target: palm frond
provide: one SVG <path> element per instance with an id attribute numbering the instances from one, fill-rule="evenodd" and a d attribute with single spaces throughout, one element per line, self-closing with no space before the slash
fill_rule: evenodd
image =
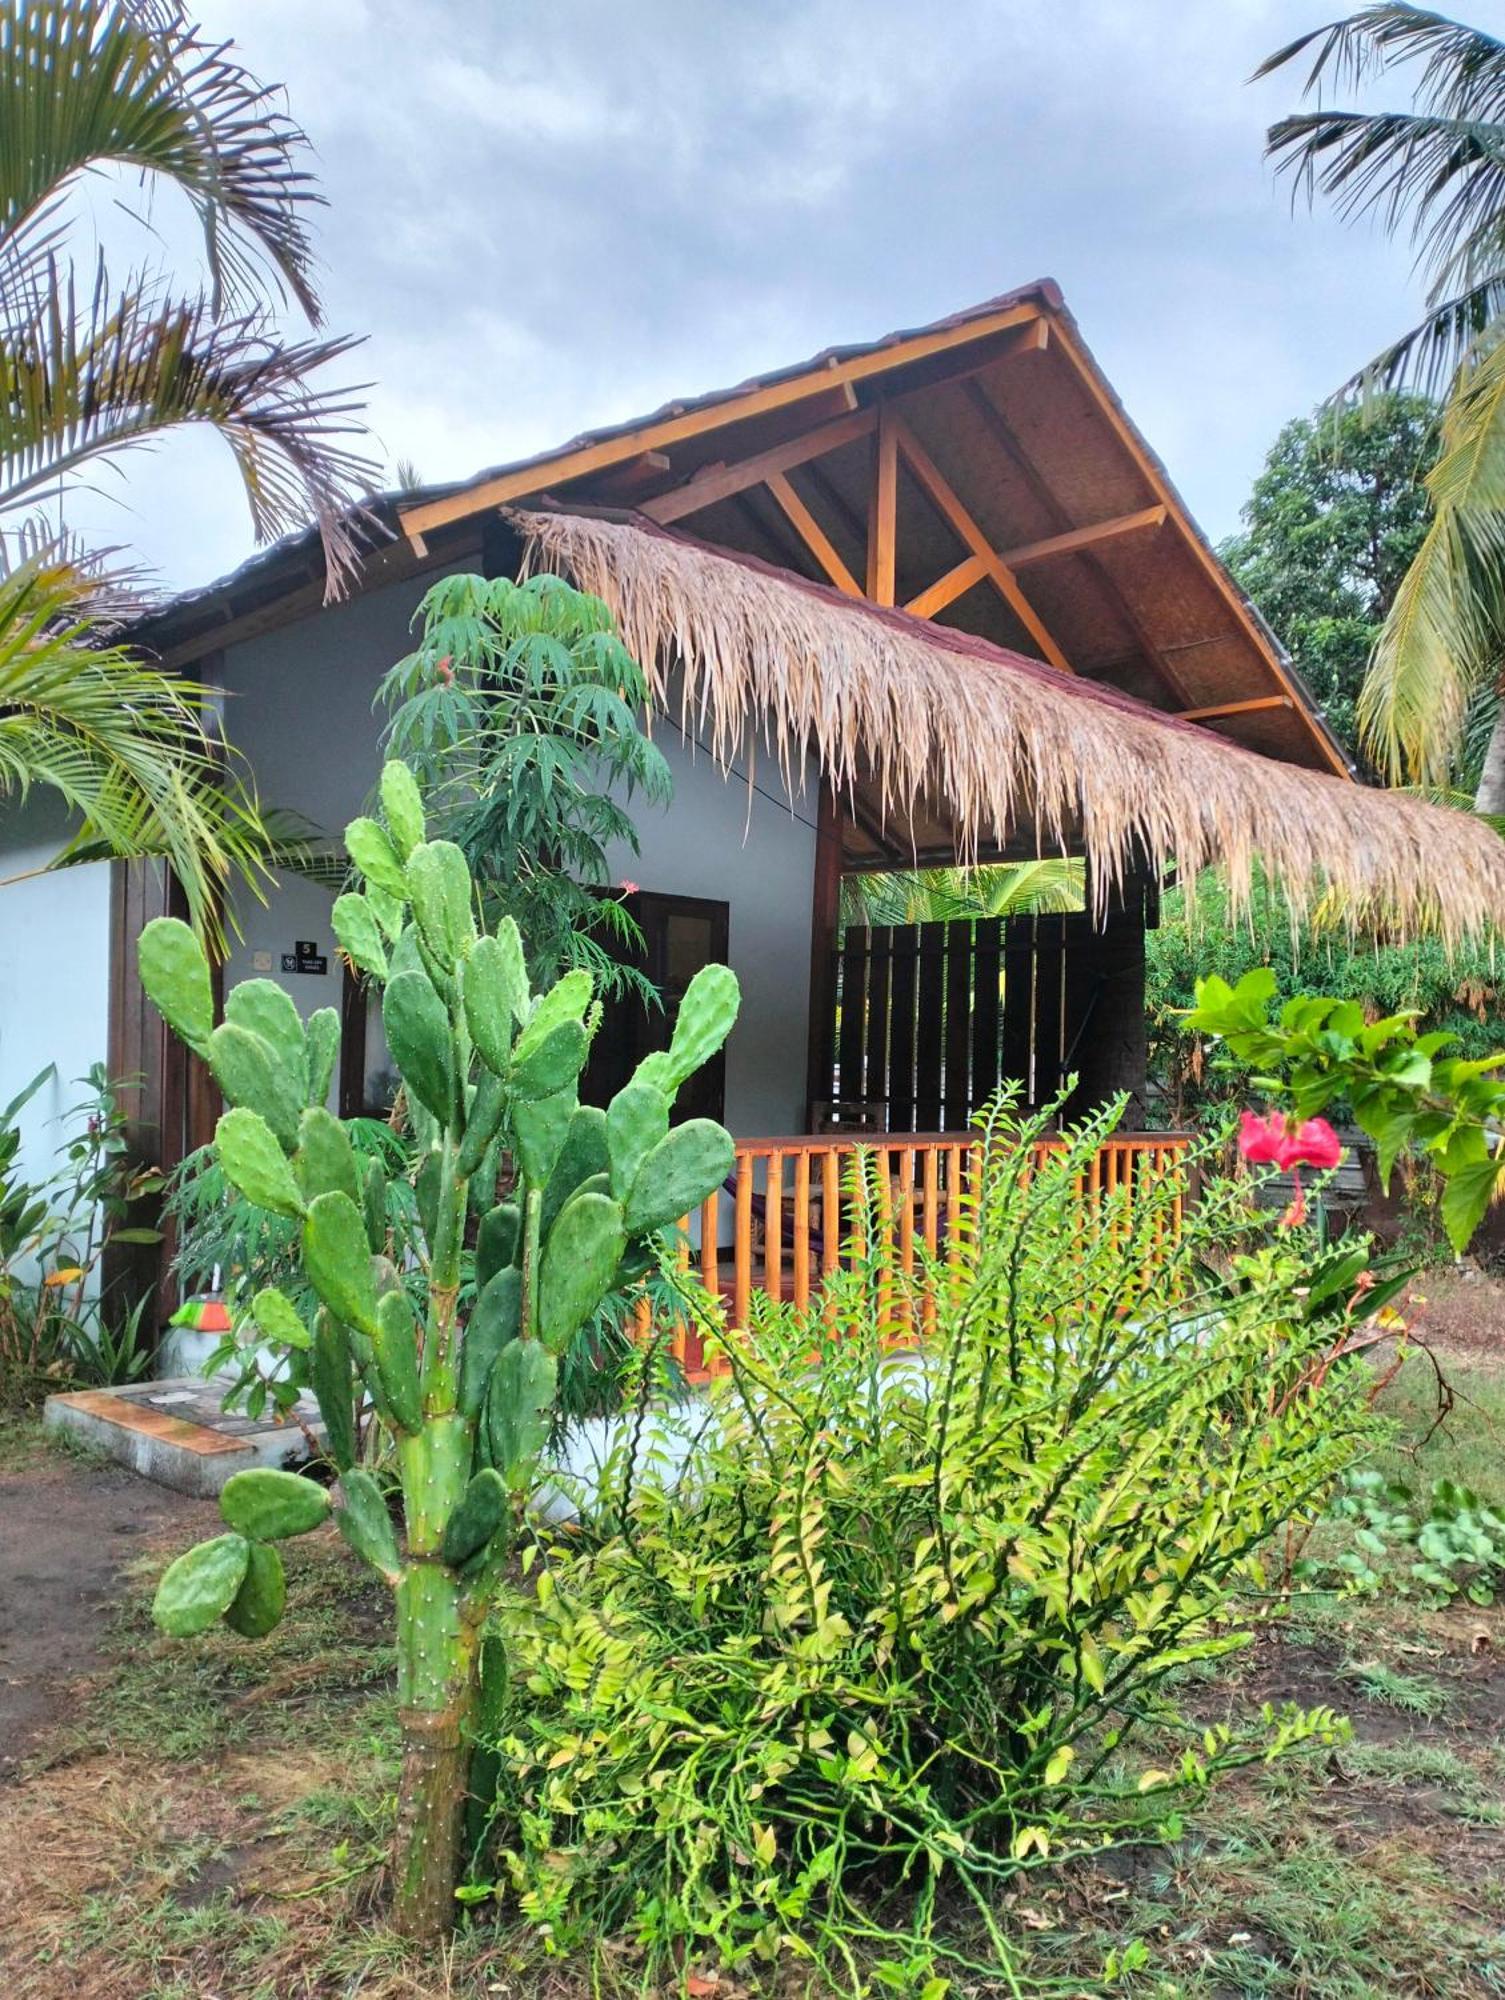
<path id="1" fill-rule="evenodd" d="M 1327 195 L 1345 220 L 1373 217 L 1390 233 L 1408 233 L 1428 282 L 1428 314 L 1421 323 L 1373 359 L 1347 387 L 1393 387 L 1406 380 L 1433 394 L 1458 367 L 1476 357 L 1478 342 L 1500 309 L 1505 259 L 1505 43 L 1430 11 L 1402 4 L 1379 4 L 1304 36 L 1272 55 L 1255 74 L 1261 78 L 1309 53 L 1313 57 L 1303 94 L 1321 98 L 1326 85 L 1355 88 L 1395 66 L 1421 62 L 1412 111 L 1371 113 L 1323 106 L 1279 120 L 1267 134 L 1267 155 L 1293 179 L 1295 197 Z"/>
<path id="2" fill-rule="evenodd" d="M 156 671 L 123 649 L 99 644 L 87 611 L 88 587 L 65 562 L 32 559 L 0 577 L 0 796 L 23 801 L 36 785 L 54 790 L 77 820 L 76 833 L 51 866 L 111 856 L 165 859 L 183 887 L 193 924 L 216 946 L 222 945 L 221 893 L 233 876 L 260 890 L 268 841 L 252 794 L 205 726 L 206 690 Z"/>
<path id="3" fill-rule="evenodd" d="M 200 220 L 216 312 L 264 297 L 267 278 L 319 323 L 307 212 L 323 202 L 302 162 L 308 142 L 281 107 L 280 93 L 261 84 L 235 59 L 230 45 L 207 41 L 174 0 L 21 0 L 0 10 L 0 269 L 6 291 L 55 250 L 63 225 L 62 206 L 71 185 L 91 168 L 112 163 L 177 187 Z"/>
<path id="4" fill-rule="evenodd" d="M 1085 872 L 1082 860 L 1056 855 L 1023 862 L 847 875 L 842 882 L 842 923 L 862 927 L 999 918 L 1081 910 L 1085 905 Z"/>
<path id="5" fill-rule="evenodd" d="M 1442 452 L 1427 481 L 1436 508 L 1433 521 L 1382 630 L 1358 705 L 1360 727 L 1367 747 L 1388 776 L 1433 785 L 1446 783 L 1480 687 L 1498 678 L 1505 623 L 1505 345 L 1496 345 L 1459 385 L 1444 416 Z"/>
<path id="6" fill-rule="evenodd" d="M 0 510 L 25 505 L 101 456 L 148 444 L 187 423 L 207 425 L 226 441 L 241 471 L 258 539 L 267 540 L 302 524 L 311 512 L 323 532 L 332 585 L 347 573 L 356 558 L 354 522 L 358 496 L 370 488 L 377 466 L 346 443 L 359 429 L 352 391 L 312 387 L 310 378 L 355 345 L 345 338 L 280 345 L 265 314 L 218 320 L 208 299 L 175 300 L 160 280 L 141 275 L 116 294 L 101 260 L 88 302 L 80 305 L 71 274 L 53 266 L 45 298 L 16 314 L 14 301 L 0 302 L 0 364 L 6 383 L 0 402 Z"/>

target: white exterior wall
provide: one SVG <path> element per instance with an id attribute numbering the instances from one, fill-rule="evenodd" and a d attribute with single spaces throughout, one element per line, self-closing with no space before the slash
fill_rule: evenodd
<path id="1" fill-rule="evenodd" d="M 108 1046 L 110 864 L 96 863 L 47 874 L 32 874 L 55 856 L 67 838 L 65 818 L 49 796 L 37 793 L 25 808 L 0 812 L 0 1107 L 7 1103 L 51 1063 L 56 1071 L 21 1113 L 23 1174 L 34 1181 L 50 1178 L 67 1125 L 66 1115 L 86 1094 L 80 1082 L 92 1065 L 106 1061 Z"/>
<path id="2" fill-rule="evenodd" d="M 815 788 L 807 784 L 792 813 L 775 764 L 760 747 L 754 792 L 741 774 L 727 775 L 671 727 L 660 724 L 654 733 L 673 771 L 675 795 L 668 809 L 631 804 L 643 851 L 612 855 L 613 875 L 649 891 L 714 899 L 729 904 L 729 958 L 743 989 L 742 1015 L 727 1052 L 726 1121 L 735 1134 L 748 1137 L 798 1131 L 804 1114 L 811 901 L 815 848 Z M 223 667 L 227 734 L 251 762 L 264 804 L 295 809 L 332 837 L 365 806 L 379 771 L 381 716 L 371 708 L 381 674 L 412 648 L 409 623 L 422 589 L 405 582 L 226 650 Z M 242 932 L 227 966 L 226 980 L 268 975 L 286 987 L 305 1016 L 321 1005 L 340 1005 L 341 981 L 329 919 L 331 896 L 310 883 L 287 877 L 262 906 L 242 895 L 235 905 Z M 281 957 L 300 939 L 314 941 L 329 963 L 326 976 L 281 973 Z"/>

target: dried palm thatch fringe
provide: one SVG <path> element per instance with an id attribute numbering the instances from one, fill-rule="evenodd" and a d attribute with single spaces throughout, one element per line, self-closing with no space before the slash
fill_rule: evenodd
<path id="1" fill-rule="evenodd" d="M 580 514 L 520 511 L 511 517 L 528 540 L 528 566 L 564 574 L 605 601 L 663 705 L 679 667 L 682 725 L 705 737 L 724 766 L 743 756 L 757 718 L 793 791 L 807 749 L 842 788 L 860 777 L 901 825 L 922 801 L 943 801 L 963 850 L 959 859 L 1031 825 L 1042 852 L 1086 850 L 1098 898 L 1105 899 L 1137 851 L 1189 881 L 1209 863 L 1223 867 L 1234 909 L 1247 906 L 1256 856 L 1282 880 L 1297 918 L 1324 895 L 1338 900 L 1354 927 L 1399 936 L 1428 929 L 1448 939 L 1505 926 L 1505 841 L 1473 817 L 1261 757 L 1103 686 L 906 614 L 860 603 L 749 558 L 715 551 L 649 524 Z"/>

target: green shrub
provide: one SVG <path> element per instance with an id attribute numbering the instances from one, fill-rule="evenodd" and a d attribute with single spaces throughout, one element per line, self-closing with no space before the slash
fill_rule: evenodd
<path id="1" fill-rule="evenodd" d="M 997 1893 L 1020 1875 L 1116 1841 L 1162 1837 L 1180 1807 L 1222 1769 L 1340 1729 L 1331 1713 L 1271 1715 L 1245 1733 L 1182 1725 L 1171 1692 L 1179 1674 L 1245 1645 L 1262 1544 L 1287 1521 L 1316 1512 L 1374 1433 L 1361 1365 L 1333 1360 L 1334 1329 L 1303 1312 L 1295 1260 L 1277 1260 L 1232 1291 L 1208 1275 L 1250 1228 L 1243 1192 L 1214 1182 L 1178 1233 L 1184 1182 L 1161 1178 L 1093 1207 L 1083 1171 L 1118 1110 L 1085 1124 L 1028 1179 L 1019 1170 L 1047 1123 L 998 1106 L 984 1120 L 986 1170 L 941 1263 L 911 1278 L 880 1248 L 830 1283 L 809 1312 L 766 1302 L 701 1402 L 668 1414 L 643 1397 L 613 1450 L 592 1505 L 498 1608 L 512 1674 L 489 1734 L 498 1794 L 473 1893 L 513 1901 L 563 1949 L 607 1931 L 634 1935 L 650 1982 L 706 1953 L 730 1963 L 789 1953 L 909 1992 L 944 1989 L 936 1965 L 964 1951 L 942 1913 L 962 1908 L 984 1958 L 1010 1962 Z M 879 1193 L 870 1160 L 850 1190 L 858 1230 Z"/>

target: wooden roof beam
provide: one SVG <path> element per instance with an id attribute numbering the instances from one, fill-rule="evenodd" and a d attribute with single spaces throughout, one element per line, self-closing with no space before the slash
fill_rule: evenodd
<path id="1" fill-rule="evenodd" d="M 1238 700 L 1177 711 L 1179 719 L 1198 723 L 1233 717 L 1255 712 L 1294 708 L 1295 704 L 1288 694 Z"/>
<path id="2" fill-rule="evenodd" d="M 1065 673 L 1074 670 L 1028 601 L 1013 572 L 995 550 L 904 419 L 896 415 L 892 418 L 900 450 L 929 498 L 981 565 L 983 571 L 1038 645 L 1047 661 Z"/>
<path id="3" fill-rule="evenodd" d="M 814 368 L 690 409 L 680 408 L 634 428 L 492 476 L 449 495 L 400 511 L 404 534 L 421 535 L 449 521 L 480 512 L 602 470 L 648 450 L 665 450 L 684 440 L 798 403 L 809 397 L 966 346 L 1013 327 L 1028 325 L 1043 316 L 1039 306 L 1021 303 Z"/>
<path id="4" fill-rule="evenodd" d="M 1162 525 L 1167 511 L 1160 505 L 1062 533 L 1000 552 L 1000 560 L 1013 571 L 1057 557 L 1085 552 L 1107 541 Z M 915 616 L 932 617 L 982 580 L 988 571 L 981 557 L 972 554 L 946 572 L 903 607 Z"/>
<path id="5" fill-rule="evenodd" d="M 1069 530 L 1069 515 L 1051 485 L 1032 461 L 984 385 L 973 380 L 964 385 L 966 395 L 988 433 L 1010 459 L 1049 518 L 1057 522 L 1063 532 Z M 1144 656 L 1161 677 L 1174 699 L 1187 704 L 1191 697 L 1115 579 L 1090 549 L 1084 557 L 1115 603 L 1123 621 Z"/>
<path id="6" fill-rule="evenodd" d="M 710 466 L 684 485 L 643 502 L 639 511 L 659 525 L 670 525 L 679 520 L 820 457 L 871 433 L 877 424 L 877 412 L 868 408 L 846 413 L 821 427 L 734 463 Z"/>
<path id="7" fill-rule="evenodd" d="M 765 484 L 831 583 L 847 595 L 860 598 L 864 594 L 825 532 L 784 473 L 771 473 Z"/>
<path id="8" fill-rule="evenodd" d="M 1265 635 L 1224 566 L 1181 514 L 1169 481 L 1134 432 L 1119 404 L 1070 332 L 1058 326 L 1060 352 L 1068 359 L 1084 388 L 1149 487 L 1170 508 L 1183 532 L 1184 543 L 1241 629 L 1267 661 L 1274 677 L 1303 719 L 1323 759 L 1336 775 L 1349 780 L 1352 776 L 1342 752 L 1323 724 L 1300 699 L 1290 672 Z"/>

